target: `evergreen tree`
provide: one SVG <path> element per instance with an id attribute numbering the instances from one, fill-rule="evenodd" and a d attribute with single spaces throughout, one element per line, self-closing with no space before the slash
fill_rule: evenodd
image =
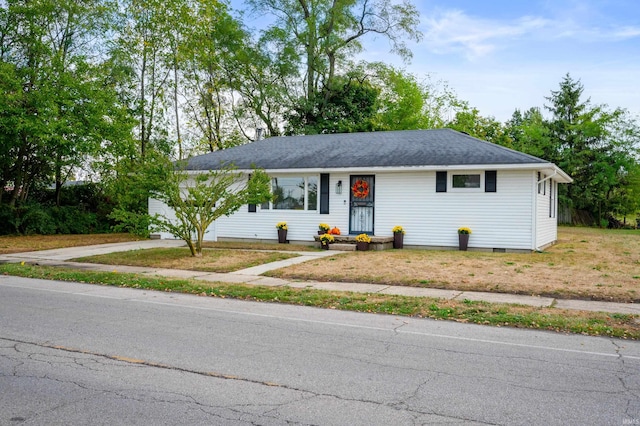
<path id="1" fill-rule="evenodd" d="M 562 185 L 561 200 L 574 208 L 590 212 L 598 221 L 615 211 L 615 206 L 620 204 L 619 197 L 623 196 L 622 188 L 628 183 L 628 178 L 637 167 L 638 144 L 640 133 L 634 121 L 629 119 L 626 111 L 619 109 L 608 111 L 605 106 L 591 106 L 589 98 L 585 101 L 581 100 L 584 89 L 583 85 L 567 74 L 560 83 L 560 90 L 550 92 L 552 96 L 545 98 L 551 103 L 545 107 L 553 114 L 548 124 L 549 134 L 552 151 L 548 154 L 556 158 L 546 158 L 552 161 L 557 158 L 556 163 L 575 180 L 572 185 Z"/>

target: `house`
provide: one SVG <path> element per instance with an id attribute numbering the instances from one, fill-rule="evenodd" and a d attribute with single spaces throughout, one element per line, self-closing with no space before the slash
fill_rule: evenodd
<path id="1" fill-rule="evenodd" d="M 487 142 L 450 129 L 437 129 L 282 137 L 275 137 L 191 158 L 186 168 L 193 173 L 213 169 L 232 163 L 240 170 L 248 173 L 255 166 L 264 169 L 272 178 L 274 201 L 260 205 L 247 205 L 233 215 L 218 219 L 210 228 L 205 238 L 209 240 L 244 240 L 277 241 L 276 222 L 288 222 L 288 239 L 294 242 L 313 243 L 319 223 L 327 223 L 353 235 L 363 233 L 378 236 L 392 236 L 392 227 L 400 224 L 405 230 L 404 247 L 458 248 L 457 228 L 464 226 L 472 229 L 469 248 L 498 251 L 522 251 L 541 250 L 557 241 L 558 184 L 572 182 L 571 178 L 557 166 L 542 159 Z M 150 200 L 150 213 L 167 212 L 169 208 L 154 200 Z"/>

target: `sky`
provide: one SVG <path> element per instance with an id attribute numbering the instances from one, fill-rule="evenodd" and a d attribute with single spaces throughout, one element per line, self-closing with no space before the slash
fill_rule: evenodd
<path id="1" fill-rule="evenodd" d="M 385 62 L 403 68 L 421 78 L 428 75 L 432 81 L 443 81 L 461 99 L 478 109 L 483 116 L 491 116 L 502 122 L 510 118 L 515 109 L 526 110 L 533 106 L 543 108 L 552 90 L 558 90 L 560 82 L 568 72 L 574 80 L 580 80 L 584 87 L 583 99 L 589 98 L 593 105 L 607 104 L 610 108 L 624 108 L 640 119 L 640 0 L 411 0 L 421 14 L 419 28 L 424 36 L 419 43 L 409 43 L 414 56 L 410 64 L 403 64 L 400 59 L 390 54 L 388 41 L 379 36 L 364 40 L 365 51 L 359 56 L 364 60 Z M 265 18 L 248 16 L 246 22 L 249 27 L 254 27 Z M 242 0 L 232 0 L 232 7 L 242 8 Z"/>

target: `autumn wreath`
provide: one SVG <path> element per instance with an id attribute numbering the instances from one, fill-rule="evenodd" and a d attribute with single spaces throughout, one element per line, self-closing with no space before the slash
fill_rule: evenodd
<path id="1" fill-rule="evenodd" d="M 366 198 L 369 194 L 369 186 L 367 182 L 363 180 L 357 180 L 353 186 L 352 189 L 353 196 L 356 198 Z"/>

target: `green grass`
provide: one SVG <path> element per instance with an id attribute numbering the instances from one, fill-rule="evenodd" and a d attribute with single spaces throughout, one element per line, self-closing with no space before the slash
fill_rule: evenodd
<path id="1" fill-rule="evenodd" d="M 196 280 L 172 279 L 114 272 L 85 271 L 62 268 L 15 264 L 0 265 L 0 273 L 18 276 L 152 290 L 193 294 L 216 297 L 292 304 L 353 311 L 429 318 L 491 325 L 541 329 L 592 335 L 601 335 L 631 339 L 640 339 L 640 316 L 617 314 L 594 313 L 546 308 L 539 308 L 465 300 L 461 301 L 442 300 L 429 298 L 302 289 L 287 287 L 271 287 L 236 284 L 202 282 Z"/>

